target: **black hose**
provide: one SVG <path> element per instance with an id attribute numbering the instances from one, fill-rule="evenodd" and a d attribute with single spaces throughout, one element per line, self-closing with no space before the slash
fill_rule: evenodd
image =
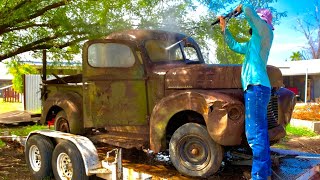
<path id="1" fill-rule="evenodd" d="M 228 18 L 235 17 L 239 16 L 242 12 L 243 11 L 239 12 L 238 13 L 235 9 L 235 11 L 233 11 L 222 17 L 225 19 Z M 213 26 L 219 23 L 220 23 L 220 19 L 219 18 L 215 20 L 211 25 Z"/>

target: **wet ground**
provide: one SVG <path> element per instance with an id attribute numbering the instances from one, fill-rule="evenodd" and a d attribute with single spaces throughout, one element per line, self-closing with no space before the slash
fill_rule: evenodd
<path id="1" fill-rule="evenodd" d="M 295 137 L 294 136 L 285 138 L 275 146 L 277 147 L 306 152 L 298 154 L 301 156 L 309 156 L 309 158 L 295 158 L 296 152 L 282 152 L 285 154 L 291 154 L 291 156 L 284 157 L 279 161 L 281 165 L 277 167 L 273 167 L 275 174 L 271 177 L 274 179 L 294 179 L 309 171 L 311 172 L 316 170 L 310 170 L 311 168 L 320 163 L 320 142 L 320 136 L 312 137 Z M 123 166 L 127 168 L 132 169 L 137 172 L 141 172 L 152 175 L 152 179 L 178 179 L 187 180 L 200 179 L 198 178 L 192 178 L 183 176 L 178 173 L 168 160 L 168 156 L 164 155 L 159 156 L 157 161 L 154 156 L 147 156 L 145 152 L 134 150 L 124 150 L 123 155 Z M 25 163 L 24 148 L 17 142 L 6 140 L 6 146 L 1 148 L 0 149 L 0 180 L 9 180 L 13 179 L 18 180 L 28 180 L 32 179 L 31 174 Z M 217 174 L 206 179 L 213 180 L 217 179 L 222 180 L 240 180 L 245 179 L 244 172 L 250 172 L 250 166 L 239 166 L 231 165 L 229 161 L 224 161 L 221 168 Z M 112 147 L 98 149 L 102 156 L 106 149 L 111 149 Z M 315 179 L 320 178 L 319 176 L 315 176 Z M 281 151 L 276 153 L 281 154 Z"/>
<path id="2" fill-rule="evenodd" d="M 135 150 L 124 150 L 123 155 L 123 166 L 127 168 L 132 169 L 137 172 L 140 172 L 152 175 L 152 179 L 171 179 L 194 180 L 200 178 L 191 178 L 180 175 L 168 161 L 157 160 L 153 157 L 149 157 L 143 152 Z M 0 180 L 9 180 L 13 179 L 18 180 L 30 180 L 32 177 L 25 163 L 23 148 L 19 143 L 11 141 L 6 141 L 6 146 L 0 149 Z M 279 160 L 281 165 L 277 167 L 273 167 L 274 172 L 278 175 L 272 175 L 272 179 L 295 179 L 301 176 L 301 174 L 308 172 L 311 168 L 317 164 L 320 164 L 320 155 L 305 153 L 300 153 L 299 156 L 308 156 L 311 158 L 294 158 L 296 151 L 290 151 L 286 152 L 282 150 L 276 152 L 279 154 L 284 153 L 290 155 Z M 223 166 L 217 174 L 206 179 L 211 180 L 240 180 L 245 179 L 244 172 L 249 172 L 251 166 L 235 166 L 224 162 Z M 110 149 L 113 147 L 106 147 L 108 148 L 98 148 L 99 153 L 105 152 L 106 149 Z M 166 160 L 168 157 L 160 155 L 160 159 Z M 319 176 L 315 176 L 314 179 L 320 178 Z"/>

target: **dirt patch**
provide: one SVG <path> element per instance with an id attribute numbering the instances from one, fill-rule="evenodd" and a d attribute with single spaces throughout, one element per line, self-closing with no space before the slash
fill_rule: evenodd
<path id="1" fill-rule="evenodd" d="M 10 141 L 6 141 L 6 146 L 0 149 L 0 180 L 9 180 L 13 179 L 24 180 L 31 180 L 32 178 L 31 174 L 26 164 L 24 154 L 24 148 L 17 142 Z M 157 162 L 147 157 L 142 151 L 136 152 L 138 151 L 129 152 L 125 151 L 124 156 L 123 165 L 134 169 L 138 171 L 149 173 L 155 175 L 156 177 L 162 177 L 167 178 L 172 180 L 179 179 L 191 180 L 199 178 L 191 178 L 180 175 L 171 165 L 166 163 Z M 291 137 L 283 139 L 280 143 L 276 144 L 275 147 L 279 148 L 302 151 L 306 152 L 315 153 L 320 153 L 320 135 L 315 137 Z M 237 179 L 241 180 L 244 179 L 243 172 L 246 171 L 250 171 L 250 167 L 246 166 L 231 166 L 228 164 L 224 164 L 221 169 L 216 175 L 209 178 L 209 180 L 220 179 L 226 180 L 228 179 L 232 180 Z M 161 178 L 154 178 L 159 179 Z"/>
<path id="2" fill-rule="evenodd" d="M 6 141 L 6 146 L 2 148 L 0 148 L 0 180 L 9 180 L 13 179 L 26 180 L 31 180 L 31 174 L 26 164 L 25 160 L 23 147 L 17 142 L 10 141 Z"/>
<path id="3" fill-rule="evenodd" d="M 278 143 L 273 147 L 284 149 L 294 150 L 312 153 L 320 154 L 320 135 L 312 137 L 300 137 L 290 136 L 283 139 Z"/>

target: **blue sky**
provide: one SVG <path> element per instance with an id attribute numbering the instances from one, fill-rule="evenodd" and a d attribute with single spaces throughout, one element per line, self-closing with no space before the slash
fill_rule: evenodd
<path id="1" fill-rule="evenodd" d="M 275 8 L 280 12 L 283 11 L 287 11 L 287 17 L 281 19 L 279 24 L 275 26 L 274 35 L 274 39 L 269 58 L 269 64 L 272 64 L 285 61 L 286 59 L 290 60 L 290 56 L 292 55 L 292 52 L 299 51 L 305 45 L 307 41 L 303 34 L 294 29 L 297 23 L 297 18 L 305 18 L 308 11 L 314 12 L 314 0 L 278 0 L 278 2 L 271 5 Z"/>

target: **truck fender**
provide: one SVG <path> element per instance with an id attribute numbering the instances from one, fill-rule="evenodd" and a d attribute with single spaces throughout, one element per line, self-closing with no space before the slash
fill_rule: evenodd
<path id="1" fill-rule="evenodd" d="M 165 146 L 165 139 L 166 127 L 171 117 L 178 112 L 186 110 L 191 110 L 197 112 L 203 116 L 206 122 L 208 111 L 208 107 L 206 102 L 203 96 L 199 93 L 193 92 L 188 91 L 188 92 L 179 93 L 175 93 L 168 96 L 160 100 L 155 106 L 152 112 L 150 119 L 150 147 L 155 153 L 160 152 L 161 148 Z"/>
<path id="2" fill-rule="evenodd" d="M 43 110 L 40 122 L 43 124 L 45 124 L 49 114 L 52 107 L 56 106 L 62 109 L 66 112 L 67 118 L 69 124 L 70 132 L 74 134 L 82 134 L 84 131 L 83 114 L 82 101 L 82 97 L 78 93 L 72 92 L 58 92 L 46 100 L 43 106 Z"/>
<path id="3" fill-rule="evenodd" d="M 84 162 L 85 170 L 87 176 L 91 175 L 90 171 L 101 167 L 101 164 L 99 160 L 97 150 L 93 143 L 86 137 L 58 131 L 48 130 L 39 130 L 31 132 L 28 136 L 26 141 L 32 136 L 38 134 L 48 137 L 56 143 L 53 144 L 61 142 L 62 140 L 66 140 L 71 142 L 76 146 L 80 153 Z"/>

